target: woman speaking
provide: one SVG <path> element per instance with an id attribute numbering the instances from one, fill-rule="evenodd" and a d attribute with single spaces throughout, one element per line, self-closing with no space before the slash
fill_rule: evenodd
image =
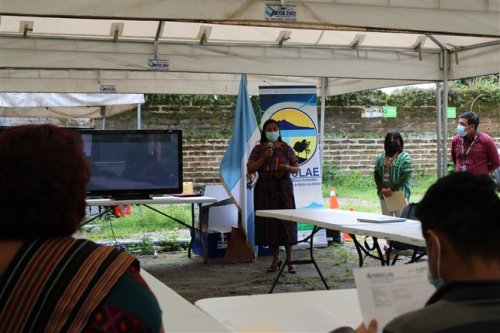
<path id="1" fill-rule="evenodd" d="M 249 173 L 258 172 L 258 179 L 254 191 L 254 210 L 275 209 L 295 209 L 295 202 L 291 174 L 299 172 L 298 159 L 294 151 L 289 145 L 282 141 L 278 122 L 270 118 L 264 124 L 262 128 L 260 144 L 256 145 L 250 155 L 247 167 Z M 279 246 L 284 245 L 287 252 L 288 264 L 288 273 L 296 274 L 295 266 L 290 263 L 292 261 L 291 246 L 297 242 L 297 226 L 295 222 L 284 221 L 272 218 L 255 216 L 255 245 L 272 246 L 273 258 L 267 272 L 274 272 L 283 264 L 279 256 Z"/>

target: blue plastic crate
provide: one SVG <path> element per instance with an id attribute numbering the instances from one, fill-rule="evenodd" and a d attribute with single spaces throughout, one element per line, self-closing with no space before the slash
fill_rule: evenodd
<path id="1" fill-rule="evenodd" d="M 205 240 L 205 244 L 207 252 L 207 257 L 210 258 L 224 257 L 226 251 L 230 233 L 222 233 L 224 234 L 216 232 L 212 233 L 202 233 Z M 196 236 L 193 240 L 192 248 L 192 252 L 198 255 L 203 256 L 203 250 L 201 242 L 199 238 L 199 234 L 197 231 Z"/>

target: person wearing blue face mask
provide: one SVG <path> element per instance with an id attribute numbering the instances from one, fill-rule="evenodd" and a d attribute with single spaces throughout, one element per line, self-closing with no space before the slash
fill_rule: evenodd
<path id="1" fill-rule="evenodd" d="M 420 332 L 500 332 L 500 224 L 499 220 L 500 200 L 496 194 L 494 182 L 486 175 L 476 175 L 466 172 L 459 172 L 442 178 L 429 188 L 421 202 L 417 206 L 416 215 L 422 224 L 422 232 L 426 240 L 430 281 L 437 289 L 423 308 L 400 316 L 394 319 L 383 328 L 383 332 L 390 333 L 403 332 L 407 333 Z M 376 332 L 377 324 L 374 319 L 367 328 L 363 323 L 356 331 L 357 333 Z"/>
<path id="2" fill-rule="evenodd" d="M 270 119 L 263 124 L 260 143 L 253 148 L 247 164 L 247 172 L 252 173 L 258 172 L 258 178 L 254 190 L 254 210 L 273 209 L 295 209 L 295 202 L 291 175 L 299 172 L 298 159 L 293 149 L 281 139 L 279 125 L 276 120 Z M 267 272 L 275 272 L 280 268 L 282 261 L 279 256 L 279 246 L 285 246 L 288 260 L 292 261 L 291 246 L 297 242 L 297 223 L 257 216 L 255 216 L 255 245 L 272 246 L 273 256 L 271 264 L 268 268 Z M 288 273 L 295 274 L 296 270 L 294 265 L 288 263 Z"/>
<path id="3" fill-rule="evenodd" d="M 465 112 L 459 116 L 459 123 L 456 130 L 457 135 L 453 137 L 451 145 L 451 157 L 457 172 L 466 171 L 476 174 L 487 174 L 492 172 L 500 166 L 500 162 L 498 152 L 494 140 L 486 134 L 478 130 L 479 122 L 479 117 L 473 112 Z"/>

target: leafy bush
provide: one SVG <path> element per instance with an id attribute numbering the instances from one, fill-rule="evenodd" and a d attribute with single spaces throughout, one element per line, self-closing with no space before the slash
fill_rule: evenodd
<path id="1" fill-rule="evenodd" d="M 435 105 L 436 103 L 435 89 L 428 88 L 404 87 L 390 95 L 386 94 L 380 90 L 372 90 L 327 97 L 326 102 L 327 105 L 349 106 L 354 105 L 360 106 L 367 105 L 393 105 L 403 107 L 409 107 Z M 496 75 L 490 75 L 475 78 L 453 81 L 449 83 L 449 105 L 466 105 L 471 103 L 477 96 L 481 95 L 480 100 L 489 103 L 500 103 L 500 88 L 499 77 Z"/>
<path id="2" fill-rule="evenodd" d="M 436 105 L 435 90 L 433 89 L 426 89 L 411 87 L 407 87 L 395 92 L 391 95 L 388 96 L 386 101 L 388 105 L 395 105 L 405 107 L 425 106 L 430 105 Z"/>
<path id="3" fill-rule="evenodd" d="M 455 81 L 450 84 L 449 91 L 450 101 L 456 105 L 469 105 L 479 96 L 479 100 L 488 103 L 500 103 L 500 86 L 498 77 L 493 75 L 480 77 L 467 80 L 461 80 Z"/>
<path id="4" fill-rule="evenodd" d="M 334 96 L 330 96 L 325 98 L 325 104 L 330 105 L 346 106 L 355 105 L 386 105 L 387 94 L 380 90 L 372 90 L 370 91 L 365 91 L 356 93 L 352 93 Z"/>
<path id="5" fill-rule="evenodd" d="M 195 95 L 177 94 L 173 95 L 169 94 L 145 94 L 145 109 L 149 108 L 150 106 L 161 105 L 176 105 L 187 106 L 198 105 L 209 106 L 228 105 L 235 104 L 236 96 L 222 95 Z"/>

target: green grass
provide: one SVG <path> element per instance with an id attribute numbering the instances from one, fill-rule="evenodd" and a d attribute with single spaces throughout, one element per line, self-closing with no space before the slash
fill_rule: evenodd
<path id="1" fill-rule="evenodd" d="M 113 240 L 112 228 L 117 239 L 137 239 L 144 240 L 145 235 L 154 233 L 155 238 L 166 241 L 177 239 L 179 229 L 185 228 L 176 222 L 146 207 L 136 206 L 132 206 L 131 210 L 131 214 L 118 218 L 108 215 L 106 219 L 96 219 L 84 228 L 86 237 L 96 241 L 107 239 Z M 156 205 L 151 205 L 156 209 L 187 223 L 190 226 L 191 214 L 189 206 L 185 205 L 170 205 L 166 206 Z M 113 225 L 111 230 L 110 221 Z"/>
<path id="2" fill-rule="evenodd" d="M 337 197 L 350 198 L 355 198 L 368 201 L 378 202 L 378 198 L 376 192 L 376 188 L 373 176 L 369 175 L 364 175 L 357 172 L 349 172 L 333 171 L 333 180 L 329 181 L 323 181 L 322 192 L 324 198 L 329 197 L 331 187 L 333 184 Z M 436 175 L 432 174 L 414 174 L 413 179 L 412 196 L 409 201 L 418 202 L 425 192 L 437 179 Z"/>

